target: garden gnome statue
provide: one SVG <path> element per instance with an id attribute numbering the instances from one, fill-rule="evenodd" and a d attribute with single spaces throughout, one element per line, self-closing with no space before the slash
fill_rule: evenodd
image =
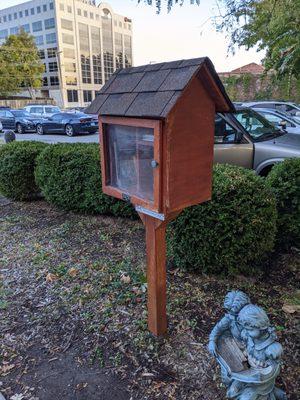
<path id="1" fill-rule="evenodd" d="M 227 388 L 227 397 L 231 399 L 242 400 L 287 400 L 286 394 L 280 389 L 275 387 L 275 380 L 279 373 L 280 369 L 280 361 L 282 353 L 282 347 L 278 341 L 274 329 L 270 326 L 270 322 L 268 317 L 264 310 L 256 305 L 251 304 L 248 297 L 245 293 L 238 291 L 234 291 L 228 293 L 225 299 L 224 306 L 228 312 L 216 325 L 211 332 L 209 340 L 209 350 L 215 357 L 221 368 L 222 379 Z"/>

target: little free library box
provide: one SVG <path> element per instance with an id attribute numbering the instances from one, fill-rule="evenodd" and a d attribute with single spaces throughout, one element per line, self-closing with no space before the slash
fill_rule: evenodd
<path id="1" fill-rule="evenodd" d="M 166 305 L 166 255 L 165 232 L 167 223 L 174 218 L 185 208 L 209 200 L 211 196 L 215 113 L 233 111 L 234 107 L 226 93 L 211 61 L 206 57 L 194 59 L 175 61 L 129 68 L 116 71 L 86 111 L 99 115 L 99 120 L 103 193 L 128 201 L 134 205 L 146 227 L 148 298 L 148 324 L 150 331 L 157 335 L 165 334 L 167 328 Z"/>

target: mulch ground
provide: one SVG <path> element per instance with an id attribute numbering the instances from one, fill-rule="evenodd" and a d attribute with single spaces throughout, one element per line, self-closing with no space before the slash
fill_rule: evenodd
<path id="1" fill-rule="evenodd" d="M 206 350 L 209 331 L 223 313 L 222 302 L 227 290 L 239 288 L 247 292 L 253 301 L 265 308 L 277 330 L 279 338 L 285 350 L 281 374 L 277 384 L 286 390 L 290 400 L 299 399 L 299 320 L 291 307 L 299 302 L 299 278 L 300 256 L 298 249 L 292 249 L 289 254 L 275 254 L 263 271 L 253 278 L 239 276 L 234 279 L 199 275 L 168 268 L 168 295 L 169 335 L 165 338 L 155 339 L 147 330 L 145 259 L 144 228 L 141 222 L 101 216 L 82 216 L 56 210 L 43 201 L 28 203 L 7 202 L 2 199 L 0 203 L 0 311 L 1 315 L 0 338 L 0 391 L 8 400 L 78 400 L 120 400 L 133 399 L 220 400 L 225 398 L 225 391 L 220 382 L 218 368 Z M 292 305 L 287 312 L 281 308 L 286 304 Z"/>

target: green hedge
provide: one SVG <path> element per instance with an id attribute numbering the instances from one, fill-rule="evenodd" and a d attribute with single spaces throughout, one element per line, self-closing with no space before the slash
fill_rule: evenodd
<path id="1" fill-rule="evenodd" d="M 135 217 L 136 213 L 131 205 L 103 194 L 102 190 L 100 160 L 99 148 L 99 144 L 89 144 L 77 143 L 75 144 L 58 144 L 49 146 L 38 158 L 36 172 L 35 171 L 36 181 L 41 189 L 46 200 L 62 209 L 85 213 L 94 213 L 109 214 L 126 217 Z"/>
<path id="2" fill-rule="evenodd" d="M 254 271 L 258 261 L 267 253 L 273 249 L 276 232 L 276 223 L 277 215 L 275 198 L 270 189 L 266 187 L 263 179 L 255 175 L 253 171 L 229 165 L 216 165 L 214 169 L 212 201 L 188 208 L 181 213 L 170 225 L 168 239 L 168 252 L 176 266 L 206 272 L 231 274 L 240 273 L 249 273 Z"/>
<path id="3" fill-rule="evenodd" d="M 35 181 L 34 174 L 34 170 L 36 163 L 36 158 L 48 145 L 44 143 L 32 141 L 23 141 L 21 142 L 14 142 L 0 146 L 0 193 L 9 198 L 16 200 L 28 200 L 36 198 L 40 191 Z"/>
<path id="4" fill-rule="evenodd" d="M 278 228 L 277 243 L 281 246 L 286 247 L 292 245 L 300 246 L 300 158 L 295 158 L 293 159 L 285 160 L 284 162 L 276 164 L 272 169 L 266 179 L 267 184 L 273 191 L 276 197 L 278 213 Z"/>

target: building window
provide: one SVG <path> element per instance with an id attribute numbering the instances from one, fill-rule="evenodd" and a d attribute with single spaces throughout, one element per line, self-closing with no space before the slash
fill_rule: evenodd
<path id="1" fill-rule="evenodd" d="M 35 14 L 35 9 L 33 8 L 32 7 L 30 11 L 32 16 L 33 15 Z"/>
<path id="2" fill-rule="evenodd" d="M 37 46 L 45 44 L 44 43 L 43 35 L 40 36 L 36 36 L 35 38 L 35 42 Z"/>
<path id="3" fill-rule="evenodd" d="M 53 86 L 58 86 L 59 84 L 59 80 L 58 76 L 51 76 L 50 79 L 50 85 Z"/>
<path id="4" fill-rule="evenodd" d="M 48 78 L 47 77 L 43 77 L 42 84 L 42 86 L 48 86 Z"/>
<path id="5" fill-rule="evenodd" d="M 32 24 L 32 28 L 33 32 L 35 32 L 42 31 L 43 27 L 42 26 L 42 21 L 37 21 L 33 23 Z"/>
<path id="6" fill-rule="evenodd" d="M 21 10 L 19 13 L 19 18 L 22 18 L 23 16 L 23 12 Z"/>
<path id="7" fill-rule="evenodd" d="M 97 21 L 98 19 L 99 21 L 99 14 L 97 14 L 95 16 Z"/>
<path id="8" fill-rule="evenodd" d="M 107 15 L 102 17 L 102 24 L 103 32 L 102 30 L 103 38 L 103 53 L 104 67 L 104 71 L 105 83 L 110 77 L 114 72 L 113 57 L 113 48 L 112 27 L 112 20 Z M 103 12 L 106 10 L 104 8 Z"/>
<path id="9" fill-rule="evenodd" d="M 62 39 L 63 43 L 68 44 L 74 44 L 74 36 L 70 34 L 62 33 Z"/>
<path id="10" fill-rule="evenodd" d="M 96 97 L 101 94 L 101 91 L 95 91 L 95 97 Z"/>
<path id="11" fill-rule="evenodd" d="M 11 21 L 12 19 L 12 15 L 10 13 L 8 16 L 8 20 Z"/>
<path id="12" fill-rule="evenodd" d="M 81 9 L 77 9 L 77 13 L 80 17 L 81 15 Z"/>
<path id="13" fill-rule="evenodd" d="M 49 72 L 54 72 L 58 71 L 58 67 L 57 62 L 49 62 L 48 66 L 49 68 Z"/>
<path id="14" fill-rule="evenodd" d="M 117 26 L 117 20 L 114 20 L 114 26 Z"/>
<path id="15" fill-rule="evenodd" d="M 20 28 L 21 29 L 26 32 L 29 33 L 30 33 L 30 25 L 28 24 L 23 24 L 25 25 L 21 25 Z"/>
<path id="16" fill-rule="evenodd" d="M 12 35 L 18 34 L 19 30 L 19 27 L 12 27 L 14 28 L 10 28 L 10 34 L 14 34 Z"/>
<path id="17" fill-rule="evenodd" d="M 47 6 L 45 3 L 43 6 L 43 12 L 46 12 L 47 10 Z"/>
<path id="18" fill-rule="evenodd" d="M 27 8 L 25 11 L 25 16 L 29 16 L 29 10 Z"/>
<path id="19" fill-rule="evenodd" d="M 53 2 L 49 4 L 49 9 L 52 10 L 54 9 L 54 5 Z"/>
<path id="20" fill-rule="evenodd" d="M 46 34 L 46 43 L 49 44 L 56 43 L 56 34 L 54 33 L 49 33 L 51 34 Z"/>
<path id="21" fill-rule="evenodd" d="M 84 103 L 85 102 L 91 102 L 92 100 L 92 91 L 90 90 L 83 90 Z"/>
<path id="22" fill-rule="evenodd" d="M 76 72 L 76 63 L 73 63 L 67 62 L 64 64 L 65 70 L 67 72 Z"/>
<path id="23" fill-rule="evenodd" d="M 122 34 L 115 32 L 115 55 L 116 67 L 117 69 L 122 68 L 123 68 L 123 43 Z"/>
<path id="24" fill-rule="evenodd" d="M 17 19 L 18 17 L 17 13 L 15 11 L 14 15 L 14 19 Z"/>
<path id="25" fill-rule="evenodd" d="M 51 29 L 55 27 L 55 22 L 54 18 L 51 18 L 47 19 L 44 21 L 45 29 Z"/>
<path id="26" fill-rule="evenodd" d="M 46 63 L 43 63 L 44 67 L 44 71 L 46 74 L 47 70 L 47 66 Z"/>
<path id="27" fill-rule="evenodd" d="M 66 76 L 66 85 L 71 86 L 76 86 L 77 84 L 77 78 L 75 77 L 70 76 Z"/>
<path id="28" fill-rule="evenodd" d="M 88 15 L 87 11 L 84 10 L 84 17 L 87 17 Z"/>
<path id="29" fill-rule="evenodd" d="M 38 14 L 41 13 L 41 7 L 39 6 L 37 6 L 37 12 Z"/>
<path id="30" fill-rule="evenodd" d="M 55 47 L 53 48 L 48 48 L 47 51 L 48 58 L 52 58 L 56 57 L 57 48 Z"/>
<path id="31" fill-rule="evenodd" d="M 72 7 L 71 6 L 67 6 L 67 9 L 68 13 L 72 13 Z"/>
<path id="32" fill-rule="evenodd" d="M 61 27 L 64 29 L 68 30 L 73 31 L 73 22 L 69 20 L 65 19 L 62 18 L 61 21 Z"/>
<path id="33" fill-rule="evenodd" d="M 76 90 L 67 90 L 67 94 L 68 102 L 70 103 L 74 102 L 78 102 L 78 91 Z"/>
<path id="34" fill-rule="evenodd" d="M 70 48 L 64 48 L 63 53 L 64 53 L 64 57 L 67 58 L 75 59 L 75 50 Z"/>
<path id="35" fill-rule="evenodd" d="M 125 59 L 125 67 L 131 67 L 132 65 L 132 43 L 131 36 L 127 35 L 124 35 L 124 41 Z"/>
<path id="36" fill-rule="evenodd" d="M 82 82 L 85 83 L 91 83 L 91 62 L 90 57 L 89 36 L 88 25 L 80 23 L 78 24 L 79 32 L 79 36 L 80 56 L 81 64 L 82 78 Z"/>
<path id="37" fill-rule="evenodd" d="M 119 27 L 122 28 L 122 23 L 123 22 L 119 21 Z"/>
<path id="38" fill-rule="evenodd" d="M 0 30 L 0 39 L 6 39 L 6 38 L 8 35 L 8 29 L 3 29 L 5 30 Z"/>
<path id="39" fill-rule="evenodd" d="M 101 49 L 101 45 L 100 28 L 94 27 L 92 25 L 91 30 L 91 37 L 92 51 L 93 69 L 94 83 L 97 84 L 101 84 L 103 83 L 102 76 L 102 70 Z"/>
<path id="40" fill-rule="evenodd" d="M 6 14 L 4 17 L 3 15 L 3 21 L 6 22 L 7 20 Z"/>
<path id="41" fill-rule="evenodd" d="M 92 13 L 90 13 L 90 18 L 93 19 L 94 19 L 94 14 Z"/>
<path id="42" fill-rule="evenodd" d="M 38 55 L 40 59 L 45 59 L 45 51 L 43 50 L 38 50 Z"/>
<path id="43" fill-rule="evenodd" d="M 63 11 L 64 11 L 64 5 L 65 4 L 61 3 L 59 5 L 60 10 Z"/>

